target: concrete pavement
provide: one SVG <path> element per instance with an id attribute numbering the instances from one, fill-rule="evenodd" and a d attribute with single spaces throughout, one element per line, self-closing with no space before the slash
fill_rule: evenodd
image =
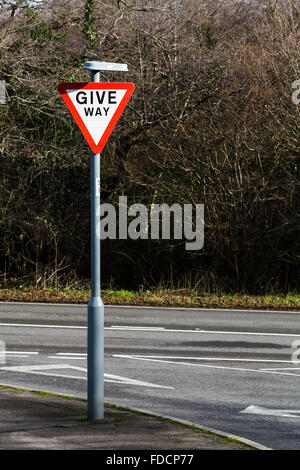
<path id="1" fill-rule="evenodd" d="M 86 400 L 76 400 L 61 396 L 20 390 L 13 388 L 0 386 L 0 450 L 97 450 L 139 450 L 181 449 L 194 450 L 250 450 L 250 446 L 227 438 L 160 418 L 110 406 L 105 406 L 105 416 L 103 420 L 96 422 L 90 422 L 86 420 Z"/>

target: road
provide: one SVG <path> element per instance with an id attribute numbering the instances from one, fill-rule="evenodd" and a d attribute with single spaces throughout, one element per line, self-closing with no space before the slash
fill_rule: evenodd
<path id="1" fill-rule="evenodd" d="M 217 429 L 247 438 L 274 449 L 300 449 L 300 353 L 298 358 L 295 348 L 300 346 L 299 313 L 274 313 L 268 312 L 139 308 L 125 307 L 105 307 L 105 401 L 139 409 L 143 409 Z M 0 352 L 0 383 L 27 388 L 44 390 L 86 398 L 86 307 L 82 306 L 15 304 L 0 303 L 0 339 L 5 345 L 5 354 Z"/>

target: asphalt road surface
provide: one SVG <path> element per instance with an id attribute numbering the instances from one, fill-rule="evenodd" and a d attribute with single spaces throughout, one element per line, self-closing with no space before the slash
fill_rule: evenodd
<path id="1" fill-rule="evenodd" d="M 244 437 L 274 449 L 300 449 L 300 334 L 299 313 L 180 309 L 163 309 L 128 307 L 105 307 L 105 402 L 141 409 L 185 420 Z M 85 306 L 0 303 L 0 383 L 37 390 L 43 390 L 86 398 L 86 343 L 87 331 L 86 324 L 87 310 Z"/>

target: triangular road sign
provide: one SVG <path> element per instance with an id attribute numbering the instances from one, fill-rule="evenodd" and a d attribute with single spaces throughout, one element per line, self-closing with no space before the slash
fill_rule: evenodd
<path id="1" fill-rule="evenodd" d="M 100 153 L 105 145 L 110 135 L 132 94 L 135 86 L 131 83 L 113 83 L 90 82 L 88 83 L 61 83 L 58 87 L 59 92 L 89 145 L 93 153 Z"/>

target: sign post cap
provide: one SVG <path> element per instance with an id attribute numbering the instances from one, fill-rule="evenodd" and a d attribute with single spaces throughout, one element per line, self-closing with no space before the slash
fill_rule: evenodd
<path id="1" fill-rule="evenodd" d="M 83 68 L 88 70 L 97 71 L 114 71 L 112 72 L 119 71 L 123 71 L 127 72 L 128 68 L 127 64 L 96 61 L 88 61 L 84 63 Z"/>

